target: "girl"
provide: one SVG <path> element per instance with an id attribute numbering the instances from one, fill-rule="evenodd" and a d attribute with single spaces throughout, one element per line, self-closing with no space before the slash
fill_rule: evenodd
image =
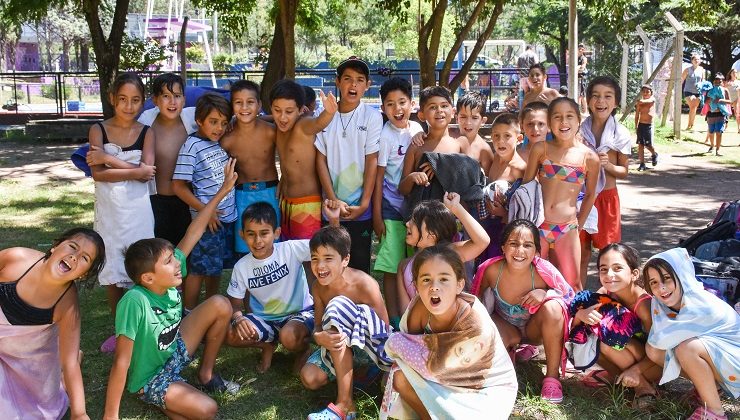
<path id="1" fill-rule="evenodd" d="M 539 227 L 544 258 L 551 260 L 572 287 L 577 290 L 582 289 L 579 272 L 580 264 L 580 247 L 578 232 L 584 225 L 596 197 L 595 191 L 599 173 L 599 157 L 579 141 L 576 136 L 580 126 L 581 118 L 577 103 L 570 98 L 562 97 L 552 101 L 548 108 L 548 123 L 553 135 L 552 141 L 533 144 L 523 181 L 523 183 L 531 182 L 538 173 L 542 189 L 545 220 Z M 577 199 L 585 184 L 585 193 L 579 211 L 576 206 Z"/>
<path id="2" fill-rule="evenodd" d="M 149 195 L 148 182 L 154 178 L 154 136 L 148 127 L 137 122 L 136 117 L 142 109 L 144 98 L 144 85 L 139 77 L 132 73 L 122 73 L 116 78 L 111 87 L 109 99 L 115 110 L 115 116 L 91 127 L 89 133 L 90 148 L 87 158 L 95 184 L 95 215 L 94 226 L 108 245 L 106 249 L 108 263 L 98 277 L 100 284 L 106 286 L 108 301 L 114 320 L 116 306 L 125 290 L 133 284 L 125 272 L 123 250 L 132 243 L 140 239 L 152 238 L 154 222 Z M 101 346 L 101 352 L 111 352 L 115 351 L 115 336 L 111 335 Z"/>
<path id="3" fill-rule="evenodd" d="M 32 249 L 16 247 L 0 250 L 0 410 L 5 418 L 23 418 L 34 414 L 46 418 L 61 418 L 69 408 L 72 419 L 87 419 L 83 385 L 79 359 L 80 319 L 76 280 L 95 277 L 105 263 L 105 248 L 102 238 L 93 230 L 81 228 L 65 231 L 46 254 Z M 62 379 L 66 390 L 61 388 Z"/>
<path id="4" fill-rule="evenodd" d="M 410 219 L 406 224 L 407 231 L 406 238 L 406 244 L 415 248 L 419 251 L 436 244 L 451 243 L 453 248 L 465 262 L 474 260 L 488 245 L 490 239 L 483 227 L 475 220 L 461 204 L 459 194 L 449 192 L 443 198 L 443 203 L 431 200 L 419 203 L 414 209 Z M 397 272 L 398 282 L 399 309 L 405 311 L 411 300 L 416 294 L 416 290 L 413 286 L 412 268 L 415 256 L 402 260 L 399 264 Z M 456 218 L 460 220 L 461 225 L 469 235 L 471 239 L 452 243 L 458 231 Z"/>
<path id="5" fill-rule="evenodd" d="M 737 71 L 734 69 L 730 69 L 726 75 L 725 86 L 728 91 L 729 92 L 732 110 L 734 114 L 738 128 L 738 133 L 740 133 L 740 81 L 737 77 Z"/>
<path id="6" fill-rule="evenodd" d="M 512 411 L 518 387 L 515 372 L 496 328 L 482 305 L 475 297 L 462 291 L 465 285 L 465 268 L 457 251 L 446 245 L 435 245 L 422 250 L 413 261 L 414 285 L 418 292 L 401 319 L 401 333 L 392 334 L 384 347 L 396 363 L 389 376 L 381 410 L 381 417 L 410 418 L 411 410 L 423 419 L 429 419 L 432 412 L 436 418 L 473 418 L 483 413 L 494 419 L 507 419 Z"/>
<path id="7" fill-rule="evenodd" d="M 735 398 L 740 396 L 740 344 L 740 316 L 728 304 L 705 290 L 695 276 L 694 267 L 686 250 L 682 248 L 675 248 L 656 255 L 645 264 L 643 271 L 648 293 L 653 296 L 651 305 L 653 327 L 650 331 L 646 348 L 647 356 L 663 369 L 660 385 L 683 375 L 693 382 L 701 404 L 688 419 L 692 420 L 707 419 L 727 419 L 720 401 L 716 383 Z"/>
<path id="8" fill-rule="evenodd" d="M 504 230 L 502 237 L 503 256 L 490 259 L 480 266 L 473 282 L 472 293 L 480 297 L 489 309 L 511 358 L 514 359 L 514 350 L 523 340 L 535 345 L 544 344 L 547 370 L 542 386 L 541 396 L 552 403 L 562 403 L 562 387 L 558 379 L 558 368 L 563 362 L 563 345 L 567 332 L 568 313 L 567 306 L 574 296 L 572 288 L 553 265 L 537 256 L 540 250 L 539 230 L 530 220 L 518 219 L 509 223 Z"/>
<path id="9" fill-rule="evenodd" d="M 628 172 L 629 156 L 631 152 L 632 137 L 628 129 L 617 122 L 615 116 L 621 95 L 621 88 L 616 80 L 608 76 L 597 76 L 589 83 L 586 92 L 590 114 L 584 121 L 581 130 L 584 143 L 598 154 L 600 165 L 596 190 L 597 195 L 593 205 L 592 218 L 598 219 L 594 230 L 588 227 L 580 232 L 581 250 L 580 265 L 581 285 L 586 283 L 592 248 L 600 249 L 609 244 L 621 241 L 621 211 L 616 179 L 626 179 Z"/>
<path id="10" fill-rule="evenodd" d="M 569 350 L 581 346 L 589 347 L 588 343 L 592 343 L 589 354 L 598 356 L 598 364 L 607 370 L 592 370 L 584 379 L 584 385 L 597 387 L 609 382 L 609 374 L 625 387 L 635 387 L 635 406 L 642 409 L 647 408 L 655 401 L 656 391 L 652 384 L 659 379 L 660 371 L 646 356 L 644 346 L 652 324 L 650 312 L 650 295 L 640 286 L 639 255 L 634 248 L 618 243 L 612 243 L 601 249 L 597 258 L 599 277 L 602 287 L 595 293 L 588 291 L 579 292 L 571 303 L 570 310 L 573 320 L 570 333 Z M 585 360 L 577 360 L 578 351 L 570 351 L 575 367 L 585 368 L 597 361 L 592 358 Z M 589 335 L 596 335 L 600 338 L 599 342 L 583 340 Z M 598 351 L 594 348 L 598 345 Z"/>
<path id="11" fill-rule="evenodd" d="M 684 87 L 683 90 L 683 95 L 689 108 L 688 126 L 687 126 L 686 130 L 691 130 L 693 127 L 696 113 L 700 103 L 700 94 L 698 90 L 697 85 L 705 79 L 706 70 L 700 66 L 701 62 L 699 55 L 695 53 L 691 55 L 691 66 L 683 70 L 681 78 Z"/>

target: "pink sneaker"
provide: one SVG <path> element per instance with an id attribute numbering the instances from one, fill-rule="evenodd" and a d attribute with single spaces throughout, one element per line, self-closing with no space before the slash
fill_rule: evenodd
<path id="1" fill-rule="evenodd" d="M 725 415 L 719 415 L 709 409 L 702 406 L 697 408 L 687 420 L 726 420 L 729 418 Z"/>
<path id="2" fill-rule="evenodd" d="M 549 377 L 545 377 L 542 382 L 541 397 L 547 401 L 551 403 L 558 404 L 563 401 L 563 397 L 562 386 L 559 380 L 555 378 Z"/>
<path id="3" fill-rule="evenodd" d="M 116 344 L 116 335 L 112 335 L 109 337 L 102 343 L 100 347 L 100 351 L 104 353 L 113 353 L 115 352 Z"/>
<path id="4" fill-rule="evenodd" d="M 520 344 L 515 352 L 515 360 L 519 363 L 523 363 L 528 361 L 540 354 L 538 347 L 533 345 L 527 344 Z"/>

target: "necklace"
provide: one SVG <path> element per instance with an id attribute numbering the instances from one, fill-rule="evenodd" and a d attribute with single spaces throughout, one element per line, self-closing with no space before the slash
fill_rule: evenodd
<path id="1" fill-rule="evenodd" d="M 346 139 L 347 135 L 346 131 L 350 124 L 355 112 L 356 112 L 357 108 L 355 108 L 352 112 L 352 113 L 346 125 L 344 123 L 342 118 L 342 114 L 340 111 L 339 115 L 340 119 L 340 123 L 342 126 L 343 131 L 342 132 L 342 137 Z"/>

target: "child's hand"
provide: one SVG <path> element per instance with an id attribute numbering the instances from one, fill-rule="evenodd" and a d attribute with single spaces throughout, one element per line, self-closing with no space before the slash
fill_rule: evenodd
<path id="1" fill-rule="evenodd" d="M 221 189 L 226 191 L 233 189 L 235 185 L 238 178 L 238 175 L 235 170 L 236 160 L 235 158 L 229 158 L 224 168 L 224 180 Z"/>
<path id="2" fill-rule="evenodd" d="M 621 373 L 616 379 L 616 384 L 620 384 L 625 387 L 635 387 L 639 385 L 641 375 L 636 363 Z"/>
<path id="3" fill-rule="evenodd" d="M 539 306 L 544 300 L 547 294 L 546 290 L 542 289 L 534 289 L 524 295 L 521 299 L 521 306 L 526 308 Z"/>
<path id="4" fill-rule="evenodd" d="M 434 170 L 429 162 L 426 162 L 419 167 L 427 176 L 430 181 L 434 178 L 435 174 Z"/>
<path id="5" fill-rule="evenodd" d="M 323 211 L 327 218 L 331 221 L 337 220 L 340 218 L 342 209 L 342 202 L 338 200 L 325 199 L 323 205 Z"/>
<path id="6" fill-rule="evenodd" d="M 601 166 L 604 167 L 605 167 L 610 163 L 609 160 L 608 153 L 604 151 L 598 153 L 599 158 Z"/>
<path id="7" fill-rule="evenodd" d="M 89 166 L 102 165 L 107 163 L 106 159 L 109 155 L 103 150 L 99 147 L 91 144 L 89 150 L 86 156 L 86 161 Z"/>
<path id="8" fill-rule="evenodd" d="M 234 326 L 235 331 L 241 340 L 248 340 L 253 341 L 258 338 L 258 332 L 255 326 L 249 319 L 244 316 L 242 316 L 239 320 Z"/>
<path id="9" fill-rule="evenodd" d="M 331 91 L 327 97 L 324 93 L 323 90 L 319 90 L 319 95 L 324 109 L 331 114 L 335 114 L 338 110 L 338 104 L 335 96 Z"/>
<path id="10" fill-rule="evenodd" d="M 215 233 L 218 229 L 222 227 L 222 225 L 219 219 L 219 215 L 223 212 L 221 210 L 217 210 L 211 217 L 211 218 L 208 224 L 208 227 L 211 233 Z"/>
<path id="11" fill-rule="evenodd" d="M 148 165 L 142 162 L 139 166 L 139 171 L 140 175 L 138 179 L 141 182 L 147 182 L 154 178 L 156 171 L 156 167 L 153 165 Z"/>
<path id="12" fill-rule="evenodd" d="M 454 213 L 454 209 L 455 209 L 461 206 L 460 201 L 460 195 L 455 192 L 446 192 L 443 197 L 443 203 L 447 209 Z"/>
<path id="13" fill-rule="evenodd" d="M 373 230 L 376 235 L 379 241 L 385 234 L 385 227 L 384 222 L 381 216 L 379 215 L 375 215 L 374 213 L 373 218 Z"/>
<path id="14" fill-rule="evenodd" d="M 601 304 L 595 304 L 590 307 L 580 310 L 576 313 L 575 318 L 585 324 L 590 325 L 594 325 L 600 322 L 603 317 L 598 311 L 598 308 L 600 308 Z"/>
<path id="15" fill-rule="evenodd" d="M 413 136 L 410 143 L 418 147 L 422 147 L 424 145 L 427 134 L 422 131 Z"/>
<path id="16" fill-rule="evenodd" d="M 416 185 L 422 185 L 426 187 L 430 185 L 428 176 L 423 172 L 413 172 L 409 174 L 409 176 L 413 181 Z"/>
<path id="17" fill-rule="evenodd" d="M 346 344 L 346 336 L 344 333 L 336 331 L 323 331 L 319 332 L 315 332 L 314 335 L 315 342 L 319 345 L 328 349 L 336 351 L 341 350 Z"/>

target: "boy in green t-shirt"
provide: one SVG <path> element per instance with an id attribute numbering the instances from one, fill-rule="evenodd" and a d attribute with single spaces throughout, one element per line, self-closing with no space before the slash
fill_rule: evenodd
<path id="1" fill-rule="evenodd" d="M 115 325 L 117 339 L 114 359 L 107 390 L 104 419 L 118 418 L 120 401 L 124 387 L 130 392 L 136 394 L 145 402 L 156 405 L 169 417 L 214 418 L 217 411 L 217 404 L 212 398 L 187 383 L 179 373 L 188 366 L 201 341 L 205 343 L 198 374 L 202 390 L 238 392 L 238 384 L 226 381 L 213 372 L 216 357 L 226 334 L 232 311 L 228 299 L 220 295 L 213 296 L 196 307 L 184 319 L 181 296 L 177 289 L 186 273 L 185 259 L 202 235 L 219 203 L 234 187 L 237 177 L 234 170 L 236 160 L 228 159 L 223 186 L 191 223 L 184 237 L 175 249 L 167 240 L 154 238 L 137 241 L 126 249 L 125 264 L 126 271 L 136 285 L 124 295 L 119 303 Z"/>

